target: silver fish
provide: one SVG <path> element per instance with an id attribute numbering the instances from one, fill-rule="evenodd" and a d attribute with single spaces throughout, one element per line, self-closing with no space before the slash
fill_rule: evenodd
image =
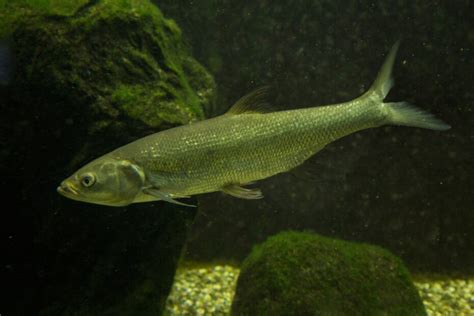
<path id="1" fill-rule="evenodd" d="M 67 197 L 79 201 L 112 206 L 124 206 L 132 203 L 162 200 L 177 204 L 191 206 L 175 200 L 198 194 L 219 191 L 244 199 L 258 199 L 264 197 L 259 189 L 243 187 L 248 184 L 289 170 L 301 164 L 328 144 L 342 137 L 360 130 L 387 125 L 402 125 L 437 130 L 448 130 L 450 126 L 428 113 L 405 102 L 382 102 L 393 85 L 391 73 L 399 43 L 396 43 L 389 53 L 372 87 L 361 96 L 351 101 L 338 104 L 285 111 L 267 112 L 261 108 L 262 89 L 242 98 L 224 115 L 199 122 L 162 131 L 137 140 L 113 151 L 89 163 L 61 183 L 57 191 Z"/>

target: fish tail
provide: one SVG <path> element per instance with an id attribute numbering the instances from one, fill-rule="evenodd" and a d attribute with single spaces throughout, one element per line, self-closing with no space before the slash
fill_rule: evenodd
<path id="1" fill-rule="evenodd" d="M 397 41 L 392 47 L 383 64 L 374 82 L 371 87 L 366 93 L 365 95 L 377 98 L 381 101 L 383 101 L 393 86 L 394 82 L 392 75 L 392 70 L 397 52 L 401 41 Z"/>
<path id="2" fill-rule="evenodd" d="M 413 105 L 407 102 L 392 102 L 390 103 L 382 103 L 386 107 L 386 111 L 388 118 L 388 124 L 397 125 L 409 126 L 441 131 L 450 129 L 452 127 L 436 117 L 432 114 Z"/>
<path id="3" fill-rule="evenodd" d="M 364 96 L 378 100 L 385 117 L 385 124 L 398 125 L 417 127 L 435 130 L 446 130 L 452 127 L 430 113 L 406 102 L 391 102 L 385 103 L 383 101 L 393 86 L 394 83 L 392 75 L 392 70 L 397 52 L 401 41 L 397 41 L 392 47 L 386 58 L 384 63 L 379 72 L 376 79 L 371 87 Z"/>

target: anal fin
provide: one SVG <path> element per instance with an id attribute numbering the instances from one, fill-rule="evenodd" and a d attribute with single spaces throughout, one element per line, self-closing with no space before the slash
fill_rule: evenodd
<path id="1" fill-rule="evenodd" d="M 241 186 L 237 184 L 231 184 L 222 188 L 221 190 L 225 193 L 238 198 L 247 199 L 259 199 L 263 198 L 263 195 L 260 189 L 256 188 L 249 189 Z"/>

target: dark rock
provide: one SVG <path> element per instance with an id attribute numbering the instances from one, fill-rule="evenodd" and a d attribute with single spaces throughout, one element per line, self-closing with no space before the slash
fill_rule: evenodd
<path id="1" fill-rule="evenodd" d="M 123 208 L 109 208 L 66 200 L 55 192 L 58 183 L 86 162 L 132 140 L 163 129 L 203 118 L 212 105 L 215 87 L 212 76 L 193 58 L 181 38 L 181 31 L 174 21 L 164 18 L 158 8 L 146 1 L 103 1 L 70 2 L 47 7 L 46 2 L 26 4 L 8 3 L 0 14 L 0 35 L 8 35 L 15 62 L 15 70 L 9 85 L 0 87 L 1 117 L 1 191 L 14 203 L 5 229 L 7 244 L 2 266 L 11 277 L 12 284 L 6 298 L 10 304 L 1 313 L 16 315 L 159 315 L 164 305 L 187 232 L 196 210 L 160 202 L 135 205 Z"/>
<path id="2" fill-rule="evenodd" d="M 377 315 L 426 315 L 426 311 L 415 287 L 411 281 L 408 271 L 399 259 L 386 250 L 376 246 L 355 243 L 332 239 L 309 233 L 295 232 L 284 232 L 270 238 L 262 244 L 255 247 L 252 252 L 243 262 L 232 307 L 232 315 Z"/>

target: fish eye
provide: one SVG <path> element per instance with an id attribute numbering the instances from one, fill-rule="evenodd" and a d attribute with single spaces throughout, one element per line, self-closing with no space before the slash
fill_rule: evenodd
<path id="1" fill-rule="evenodd" d="M 92 174 L 85 174 L 81 179 L 81 184 L 85 187 L 91 187 L 95 182 L 95 176 Z"/>

